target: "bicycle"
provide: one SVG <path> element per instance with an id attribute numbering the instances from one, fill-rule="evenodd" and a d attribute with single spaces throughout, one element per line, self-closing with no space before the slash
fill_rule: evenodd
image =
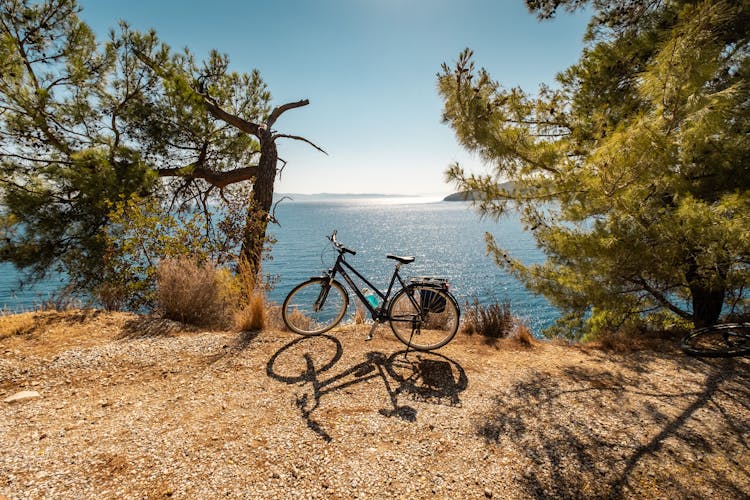
<path id="1" fill-rule="evenodd" d="M 731 357 L 744 355 L 750 353 L 750 323 L 729 323 L 709 326 L 696 329 L 687 334 L 681 341 L 681 347 L 683 351 L 690 355 L 704 357 Z"/>
<path id="2" fill-rule="evenodd" d="M 399 272 L 402 266 L 414 262 L 414 257 L 388 254 L 386 258 L 397 261 L 387 290 L 384 294 L 345 260 L 345 254 L 357 255 L 354 251 L 337 242 L 335 229 L 331 236 L 327 237 L 338 254 L 334 266 L 321 276 L 313 277 L 293 288 L 283 302 L 282 317 L 285 324 L 290 330 L 302 335 L 319 335 L 333 328 L 342 321 L 349 303 L 349 296 L 343 285 L 335 279 L 337 275 L 341 275 L 359 300 L 369 312 L 374 322 L 366 340 L 371 339 L 377 325 L 388 321 L 395 336 L 408 347 L 421 351 L 428 351 L 440 348 L 452 340 L 459 327 L 460 311 L 457 301 L 449 291 L 449 285 L 446 279 L 431 277 L 413 277 L 408 283 L 404 281 Z M 356 285 L 350 273 L 360 279 L 371 291 L 366 294 Z M 393 294 L 397 281 L 401 288 Z"/>

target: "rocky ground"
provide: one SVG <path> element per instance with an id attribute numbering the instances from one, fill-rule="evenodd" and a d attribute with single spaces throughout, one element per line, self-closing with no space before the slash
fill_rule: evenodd
<path id="1" fill-rule="evenodd" d="M 372 342 L 364 342 L 365 328 L 348 327 L 313 339 L 277 331 L 244 333 L 196 331 L 171 322 L 125 314 L 83 311 L 31 313 L 0 318 L 0 498 L 218 498 L 327 498 L 378 497 L 501 498 L 556 497 L 740 498 L 750 496 L 750 360 L 703 360 L 686 357 L 670 341 L 625 353 L 543 341 L 528 348 L 510 340 L 488 346 L 480 338 L 461 336 L 435 354 L 405 353 L 386 326 L 380 328 Z"/>

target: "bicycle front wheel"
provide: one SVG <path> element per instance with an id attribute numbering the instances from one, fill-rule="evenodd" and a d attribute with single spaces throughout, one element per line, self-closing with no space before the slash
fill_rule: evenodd
<path id="1" fill-rule="evenodd" d="M 445 290 L 440 288 L 422 285 L 410 285 L 398 292 L 390 303 L 388 314 L 391 328 L 398 339 L 408 346 L 416 350 L 425 351 L 436 349 L 445 345 L 454 337 L 458 329 L 460 313 L 455 299 Z"/>
<path id="2" fill-rule="evenodd" d="M 681 346 L 682 350 L 690 355 L 705 357 L 729 357 L 738 356 L 750 353 L 750 323 L 731 323 L 710 326 L 697 329 L 692 331 L 682 339 Z"/>
<path id="3" fill-rule="evenodd" d="M 303 335 L 319 335 L 333 328 L 342 320 L 348 305 L 348 296 L 342 285 L 336 281 L 329 282 L 328 278 L 313 278 L 296 286 L 288 295 L 284 301 L 282 308 L 282 317 L 285 324 L 290 330 Z"/>

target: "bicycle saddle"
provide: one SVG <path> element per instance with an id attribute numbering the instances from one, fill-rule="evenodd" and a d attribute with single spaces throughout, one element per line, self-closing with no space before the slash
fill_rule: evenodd
<path id="1" fill-rule="evenodd" d="M 416 259 L 415 258 L 414 256 L 400 256 L 389 254 L 387 256 L 388 259 L 392 259 L 397 261 L 403 264 L 407 264 L 412 262 Z"/>

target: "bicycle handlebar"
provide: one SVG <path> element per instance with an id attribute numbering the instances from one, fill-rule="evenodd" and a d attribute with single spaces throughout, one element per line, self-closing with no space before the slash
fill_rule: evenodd
<path id="1" fill-rule="evenodd" d="M 334 247 L 341 253 L 349 253 L 355 256 L 357 252 L 345 247 L 342 243 L 338 242 L 336 239 L 337 230 L 334 229 L 332 235 L 327 237 L 331 242 Z"/>

